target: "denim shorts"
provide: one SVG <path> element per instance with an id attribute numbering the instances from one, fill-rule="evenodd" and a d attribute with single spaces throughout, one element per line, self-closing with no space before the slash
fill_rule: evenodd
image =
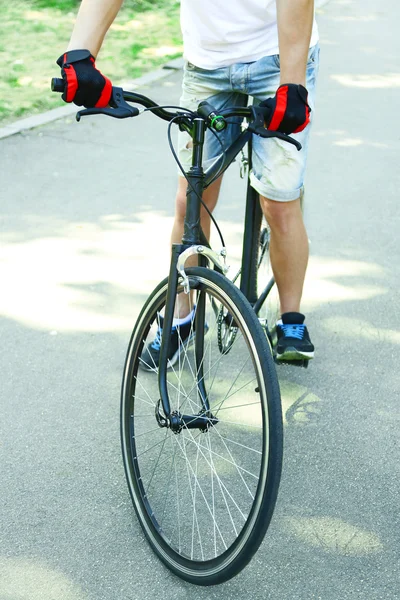
<path id="1" fill-rule="evenodd" d="M 279 55 L 271 55 L 250 63 L 237 63 L 230 66 L 212 70 L 202 69 L 188 62 L 185 63 L 180 105 L 191 110 L 196 110 L 199 103 L 207 99 L 217 111 L 227 107 L 248 105 L 247 96 L 252 98 L 254 104 L 273 96 L 280 84 L 280 70 Z M 302 150 L 298 151 L 294 146 L 276 138 L 264 139 L 254 135 L 253 140 L 252 172 L 250 174 L 251 183 L 255 190 L 263 196 L 276 201 L 291 201 L 299 198 L 303 183 L 305 172 L 310 131 L 310 123 L 302 132 L 293 135 L 302 145 Z M 226 149 L 241 132 L 240 118 L 234 123 L 218 134 L 220 143 L 211 132 L 207 130 L 203 165 L 205 169 L 212 164 L 221 153 L 221 143 Z M 315 105 L 315 90 L 319 59 L 319 44 L 310 48 L 307 65 L 307 80 L 306 85 L 309 94 L 308 99 L 311 109 L 311 122 L 313 118 Z M 186 171 L 190 168 L 192 152 L 190 146 L 190 136 L 185 132 L 179 132 L 178 153 L 180 162 Z"/>

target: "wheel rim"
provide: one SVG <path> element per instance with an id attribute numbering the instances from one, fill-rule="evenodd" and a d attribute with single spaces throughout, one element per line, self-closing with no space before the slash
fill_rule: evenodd
<path id="1" fill-rule="evenodd" d="M 140 519 L 147 534 L 171 560 L 171 549 L 180 565 L 185 565 L 188 571 L 201 564 L 212 570 L 222 568 L 226 555 L 239 554 L 254 526 L 258 509 L 265 490 L 268 459 L 268 417 L 265 405 L 266 394 L 257 357 L 246 325 L 242 321 L 228 357 L 219 351 L 217 342 L 218 314 L 211 302 L 207 302 L 209 330 L 205 339 L 205 351 L 209 357 L 203 362 L 204 376 L 213 412 L 221 421 L 206 433 L 185 429 L 179 435 L 157 427 L 153 416 L 158 396 L 157 378 L 154 372 L 144 372 L 136 367 L 124 379 L 124 396 L 131 399 L 125 405 L 125 421 L 123 445 L 126 460 L 135 476 L 128 481 Z M 169 373 L 168 381 L 171 404 L 186 412 L 195 412 L 199 407 L 198 393 L 193 383 L 196 366 L 188 348 Z M 207 280 L 210 295 L 216 303 L 224 302 L 233 310 L 229 297 Z M 162 308 L 166 288 L 162 288 L 152 302 L 154 315 Z M 150 324 L 142 320 L 137 329 L 137 335 L 147 334 Z M 235 363 L 244 351 L 247 359 Z M 205 282 L 199 278 L 199 286 L 204 289 Z M 236 310 L 234 317 L 240 321 L 241 316 Z M 249 347 L 254 353 L 255 358 L 249 354 Z"/>

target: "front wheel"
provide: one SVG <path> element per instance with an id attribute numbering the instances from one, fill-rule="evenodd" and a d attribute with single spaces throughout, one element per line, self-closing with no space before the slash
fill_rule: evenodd
<path id="1" fill-rule="evenodd" d="M 163 332 L 161 326 L 168 285 L 168 279 L 161 282 L 150 296 L 139 316 L 129 344 L 122 385 L 121 412 L 121 430 L 122 450 L 127 481 L 135 510 L 148 541 L 161 560 L 178 576 L 194 584 L 213 585 L 233 577 L 248 563 L 261 543 L 270 522 L 277 497 L 282 461 L 282 424 L 279 388 L 270 349 L 264 333 L 250 305 L 237 288 L 223 276 L 207 268 L 195 267 L 187 270 L 191 289 L 195 292 L 192 318 L 189 325 L 177 327 L 171 333 L 172 347 L 167 379 L 171 410 L 176 415 L 210 415 L 208 426 L 195 428 L 188 418 L 175 430 L 160 417 L 157 352 Z M 221 308 L 233 317 L 238 332 L 227 354 L 221 351 L 218 343 L 218 318 Z M 196 342 L 196 332 L 201 331 L 201 344 Z M 184 290 L 179 283 L 178 294 Z M 205 411 L 205 401 L 210 409 Z"/>

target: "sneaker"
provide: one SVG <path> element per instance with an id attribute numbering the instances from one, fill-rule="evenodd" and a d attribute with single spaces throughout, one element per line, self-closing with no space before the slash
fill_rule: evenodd
<path id="1" fill-rule="evenodd" d="M 172 367 L 178 360 L 180 356 L 190 344 L 192 344 L 195 338 L 195 332 L 193 328 L 193 321 L 191 320 L 186 323 L 172 327 L 170 340 L 168 362 L 168 368 Z M 157 316 L 158 328 L 153 342 L 147 344 L 142 353 L 140 363 L 141 368 L 148 371 L 153 371 L 158 369 L 163 329 L 163 318 L 159 313 Z M 209 329 L 206 323 L 205 328 L 205 332 Z"/>
<path id="2" fill-rule="evenodd" d="M 276 327 L 277 339 L 277 344 L 275 349 L 277 361 L 288 361 L 309 360 L 314 357 L 314 346 L 311 342 L 307 328 L 304 324 L 305 317 L 300 313 L 291 312 L 293 313 L 286 313 L 282 315 L 282 321 L 277 323 Z"/>

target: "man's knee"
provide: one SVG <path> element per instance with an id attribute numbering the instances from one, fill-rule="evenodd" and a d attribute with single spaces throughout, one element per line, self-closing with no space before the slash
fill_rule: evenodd
<path id="1" fill-rule="evenodd" d="M 300 198 L 293 201 L 275 201 L 261 196 L 261 203 L 264 215 L 272 230 L 278 231 L 281 233 L 285 233 L 293 219 L 302 219 L 302 216 L 300 204 Z"/>

